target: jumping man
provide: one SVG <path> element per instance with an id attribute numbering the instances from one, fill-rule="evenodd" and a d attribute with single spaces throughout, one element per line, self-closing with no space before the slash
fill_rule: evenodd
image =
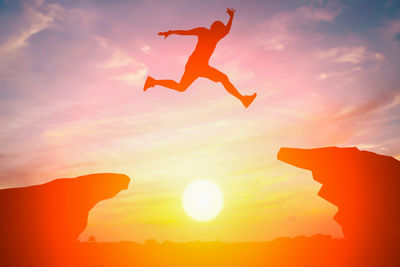
<path id="1" fill-rule="evenodd" d="M 230 17 L 226 26 L 220 21 L 215 21 L 209 29 L 202 27 L 196 28 L 189 30 L 170 30 L 166 32 L 157 33 L 165 38 L 172 34 L 183 35 L 194 35 L 198 37 L 198 41 L 195 49 L 186 64 L 184 73 L 179 83 L 173 80 L 157 80 L 149 76 L 146 81 L 144 87 L 144 91 L 151 87 L 158 85 L 166 87 L 183 93 L 197 78 L 202 77 L 207 78 L 215 82 L 221 82 L 227 91 L 234 96 L 239 99 L 246 108 L 253 102 L 257 94 L 249 95 L 241 95 L 230 81 L 227 75 L 209 65 L 209 60 L 216 47 L 217 43 L 229 33 L 234 15 L 236 9 L 227 9 L 226 12 Z"/>

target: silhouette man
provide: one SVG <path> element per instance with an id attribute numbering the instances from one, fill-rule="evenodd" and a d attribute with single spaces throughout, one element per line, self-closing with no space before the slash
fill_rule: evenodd
<path id="1" fill-rule="evenodd" d="M 215 82 L 221 82 L 227 91 L 234 96 L 239 99 L 246 108 L 253 102 L 257 94 L 249 95 L 241 95 L 230 81 L 227 75 L 209 65 L 209 60 L 216 47 L 217 43 L 229 33 L 234 15 L 236 9 L 231 9 L 227 8 L 226 11 L 230 17 L 226 26 L 220 21 L 216 21 L 211 25 L 210 29 L 200 27 L 189 30 L 170 30 L 166 32 L 157 33 L 165 38 L 172 34 L 183 35 L 194 35 L 198 37 L 198 42 L 194 51 L 187 62 L 185 67 L 185 71 L 179 83 L 173 80 L 158 80 L 148 76 L 143 89 L 145 91 L 149 88 L 158 85 L 163 86 L 183 93 L 197 78 L 202 77 L 207 78 Z"/>

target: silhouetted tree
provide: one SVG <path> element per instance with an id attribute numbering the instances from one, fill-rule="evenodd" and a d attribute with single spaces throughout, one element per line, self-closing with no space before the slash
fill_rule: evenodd
<path id="1" fill-rule="evenodd" d="M 96 241 L 96 239 L 94 235 L 92 235 L 88 238 L 88 242 L 93 243 L 97 242 Z"/>
<path id="2" fill-rule="evenodd" d="M 149 239 L 145 241 L 144 244 L 148 246 L 154 246 L 159 244 L 159 242 L 155 239 Z"/>

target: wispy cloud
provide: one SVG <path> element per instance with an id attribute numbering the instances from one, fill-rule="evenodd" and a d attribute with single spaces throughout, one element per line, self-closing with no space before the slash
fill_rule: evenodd
<path id="1" fill-rule="evenodd" d="M 396 89 L 383 94 L 379 95 L 375 97 L 371 100 L 358 106 L 351 107 L 343 110 L 343 111 L 338 113 L 334 119 L 343 120 L 352 118 L 356 119 L 360 116 L 364 116 L 372 113 L 386 110 L 400 105 L 400 89 Z"/>
<path id="2" fill-rule="evenodd" d="M 379 61 L 384 60 L 384 57 L 381 53 L 373 51 L 364 46 L 350 46 L 346 47 L 336 47 L 325 51 L 321 51 L 318 55 L 319 58 L 325 60 L 323 59 L 334 61 L 334 62 L 351 63 L 355 65 L 362 63 L 366 61 Z"/>
<path id="3" fill-rule="evenodd" d="M 27 45 L 30 38 L 34 35 L 42 31 L 51 26 L 54 22 L 56 18 L 63 9 L 60 5 L 56 4 L 45 4 L 44 1 L 32 1 L 30 2 L 22 2 L 21 5 L 22 9 L 22 13 L 20 19 L 21 23 L 15 26 L 15 30 L 13 34 L 6 39 L 0 46 L 0 57 L 5 54 L 13 52 Z"/>
<path id="4" fill-rule="evenodd" d="M 400 19 L 398 18 L 394 18 L 396 19 L 389 20 L 386 24 L 382 30 L 383 30 L 383 34 L 386 39 L 391 42 L 399 44 L 400 38 L 399 40 L 400 28 Z"/>
<path id="5" fill-rule="evenodd" d="M 264 22 L 258 30 L 262 33 L 255 38 L 256 45 L 262 47 L 266 50 L 275 50 L 280 51 L 290 46 L 294 47 L 299 38 L 307 38 L 302 27 L 317 24 L 323 22 L 333 22 L 341 11 L 341 6 L 337 4 L 329 4 L 327 5 L 312 5 L 302 6 L 291 12 L 282 12 L 273 16 Z"/>
<path id="6" fill-rule="evenodd" d="M 99 68 L 107 70 L 109 72 L 105 75 L 108 75 L 109 79 L 117 81 L 129 86 L 138 86 L 143 84 L 145 77 L 148 72 L 148 68 L 144 63 L 140 62 L 133 57 L 127 54 L 126 52 L 119 48 L 114 46 L 109 42 L 103 38 L 97 37 L 97 39 L 102 46 L 107 50 L 111 52 L 110 58 L 103 62 L 98 65 Z"/>

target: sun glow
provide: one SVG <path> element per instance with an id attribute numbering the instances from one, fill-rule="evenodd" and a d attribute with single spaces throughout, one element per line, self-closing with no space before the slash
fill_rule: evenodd
<path id="1" fill-rule="evenodd" d="M 210 181 L 206 180 L 197 180 L 188 185 L 184 191 L 182 200 L 184 209 L 189 216 L 194 219 L 198 221 L 208 221 L 212 219 L 217 216 L 220 212 L 222 208 L 223 204 L 223 196 L 221 191 L 218 186 L 214 183 Z"/>

